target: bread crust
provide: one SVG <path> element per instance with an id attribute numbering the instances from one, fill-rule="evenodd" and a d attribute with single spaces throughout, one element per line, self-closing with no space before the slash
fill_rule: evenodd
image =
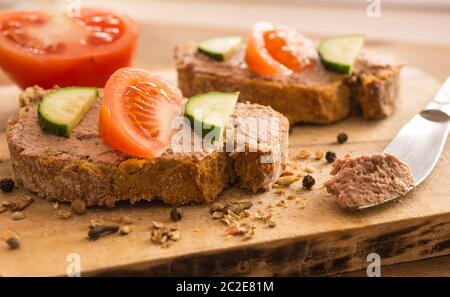
<path id="1" fill-rule="evenodd" d="M 261 76 L 250 72 L 243 61 L 242 54 L 238 54 L 227 62 L 218 62 L 207 58 L 196 52 L 196 47 L 194 43 L 187 43 L 176 46 L 175 56 L 179 87 L 186 97 L 209 91 L 240 91 L 239 100 L 243 102 L 248 101 L 269 106 L 286 116 L 291 124 L 302 122 L 308 123 L 329 124 L 345 118 L 354 112 L 361 114 L 364 119 L 370 120 L 386 118 L 394 112 L 399 91 L 399 74 L 402 65 L 381 54 L 376 54 L 366 50 L 356 63 L 355 68 L 351 76 L 341 75 L 325 70 L 319 61 L 315 61 L 315 67 L 299 75 L 287 78 Z"/>
<path id="2" fill-rule="evenodd" d="M 279 150 L 247 152 L 233 154 L 221 151 L 194 153 L 176 153 L 168 151 L 158 158 L 150 159 L 134 158 L 111 150 L 98 135 L 98 129 L 88 122 L 98 118 L 99 102 L 91 108 L 81 122 L 73 131 L 71 137 L 67 139 L 42 132 L 37 123 L 36 108 L 46 91 L 34 86 L 24 91 L 20 98 L 21 110 L 8 121 L 6 132 L 12 166 L 18 182 L 31 191 L 49 200 L 68 201 L 82 199 L 90 206 L 94 205 L 112 207 L 120 200 L 128 200 L 133 204 L 140 200 L 162 199 L 166 203 L 173 205 L 181 205 L 194 202 L 211 202 L 229 185 L 238 182 L 240 186 L 254 192 L 269 189 L 279 176 L 287 161 L 288 127 L 287 119 L 278 113 L 266 107 L 240 103 L 237 107 L 238 112 L 253 108 L 267 115 L 275 116 L 281 119 L 280 136 L 277 140 L 281 145 Z M 260 161 L 263 154 L 274 158 L 274 163 L 267 164 Z"/>

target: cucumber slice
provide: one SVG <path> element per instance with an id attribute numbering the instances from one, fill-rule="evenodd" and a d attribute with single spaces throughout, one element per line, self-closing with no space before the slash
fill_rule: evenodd
<path id="1" fill-rule="evenodd" d="M 346 74 L 351 74 L 353 65 L 356 58 L 363 45 L 365 39 L 365 35 L 347 35 L 343 36 L 339 36 L 327 38 L 322 41 L 319 47 L 318 51 L 322 62 L 326 69 L 336 72 Z"/>
<path id="2" fill-rule="evenodd" d="M 210 92 L 191 97 L 186 104 L 185 109 L 185 115 L 190 121 L 192 127 L 197 134 L 201 134 L 200 136 L 205 137 L 210 132 L 214 130 L 214 135 L 209 135 L 219 142 L 222 138 L 228 118 L 232 115 L 240 93 Z M 197 129 L 198 126 L 202 129 Z"/>
<path id="3" fill-rule="evenodd" d="M 229 37 L 225 37 L 209 39 L 202 42 L 198 45 L 198 51 L 211 58 L 220 61 L 226 60 L 235 53 L 236 53 L 240 46 L 242 42 L 242 38 L 235 36 L 231 36 Z"/>
<path id="4" fill-rule="evenodd" d="M 89 109 L 95 102 L 99 95 L 98 89 L 94 87 L 68 87 L 52 91 L 46 94 L 38 107 L 38 116 L 41 127 L 44 131 L 61 136 L 69 137 L 73 128 L 75 128 Z"/>

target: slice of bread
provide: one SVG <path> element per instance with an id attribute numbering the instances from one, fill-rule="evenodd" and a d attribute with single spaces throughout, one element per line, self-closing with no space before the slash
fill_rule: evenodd
<path id="1" fill-rule="evenodd" d="M 221 150 L 205 151 L 207 150 L 177 152 L 171 147 L 158 158 L 150 159 L 136 158 L 114 151 L 102 141 L 98 133 L 98 116 L 101 99 L 97 101 L 74 130 L 69 138 L 60 137 L 43 132 L 39 125 L 37 115 L 37 105 L 47 91 L 37 87 L 25 89 L 20 98 L 21 110 L 9 120 L 7 127 L 7 140 L 11 156 L 12 166 L 18 182 L 31 191 L 50 200 L 67 201 L 82 199 L 89 205 L 114 206 L 117 201 L 128 200 L 132 203 L 141 200 L 150 200 L 159 198 L 170 205 L 180 205 L 192 202 L 209 202 L 214 200 L 226 186 L 237 182 L 240 186 L 253 192 L 269 189 L 279 176 L 287 161 L 288 131 L 288 120 L 270 107 L 246 103 L 238 103 L 232 118 L 236 129 L 242 119 L 250 115 L 262 118 L 274 118 L 279 120 L 278 130 L 271 135 L 271 139 L 250 133 L 250 129 L 239 129 L 239 133 L 249 136 L 263 146 L 251 150 L 250 141 L 245 141 L 243 152 L 228 152 Z"/>
<path id="2" fill-rule="evenodd" d="M 359 113 L 368 120 L 385 118 L 394 112 L 399 90 L 399 74 L 402 65 L 389 56 L 378 53 L 365 49 L 361 52 L 354 66 L 353 72 L 350 76 L 336 73 L 326 70 L 318 59 L 313 60 L 313 66 L 300 73 L 284 77 L 258 75 L 247 69 L 243 56 L 243 51 L 237 53 L 228 60 L 219 62 L 197 52 L 197 47 L 195 43 L 187 43 L 176 46 L 175 55 L 179 86 L 184 96 L 189 97 L 196 94 L 214 90 L 221 91 L 240 91 L 240 101 L 249 101 L 260 104 L 270 106 L 287 117 L 291 125 L 298 122 L 328 124 L 343 119 L 354 111 Z"/>

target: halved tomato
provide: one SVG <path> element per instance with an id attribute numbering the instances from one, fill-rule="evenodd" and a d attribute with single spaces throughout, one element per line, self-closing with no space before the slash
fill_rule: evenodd
<path id="1" fill-rule="evenodd" d="M 106 84 L 101 107 L 99 121 L 99 132 L 102 139 L 114 149 L 136 157 L 151 158 L 161 155 L 167 148 L 174 132 L 171 127 L 174 118 L 183 114 L 182 96 L 180 91 L 158 76 L 144 70 L 133 68 L 123 68 L 116 71 L 110 78 Z"/>
<path id="2" fill-rule="evenodd" d="M 138 32 L 137 25 L 127 16 L 101 9 L 81 8 L 79 16 L 69 16 L 65 14 L 56 15 L 43 12 L 6 12 L 0 14 L 0 67 L 22 88 L 34 85 L 39 85 L 45 88 L 50 88 L 55 85 L 64 86 L 92 86 L 103 87 L 111 74 L 119 68 L 130 65 L 137 41 Z"/>
<path id="3" fill-rule="evenodd" d="M 303 55 L 303 49 L 311 47 L 312 43 L 296 31 L 287 27 L 266 22 L 259 22 L 254 25 L 247 41 L 245 60 L 250 70 L 260 74 L 279 75 L 284 76 L 289 75 L 293 72 L 300 72 L 307 67 L 310 63 L 309 59 Z"/>

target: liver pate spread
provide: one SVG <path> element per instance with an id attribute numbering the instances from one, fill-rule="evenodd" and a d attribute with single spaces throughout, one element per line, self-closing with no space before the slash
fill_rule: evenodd
<path id="1" fill-rule="evenodd" d="M 365 205 L 381 203 L 395 197 L 406 194 L 414 185 L 414 180 L 409 167 L 395 156 L 389 154 L 379 153 L 378 154 L 358 156 L 359 157 L 348 157 L 334 161 L 331 173 L 332 177 L 325 184 L 327 191 L 335 196 L 340 207 L 346 209 L 355 209 Z"/>
<path id="2" fill-rule="evenodd" d="M 176 49 L 176 57 L 182 56 L 185 63 L 188 63 L 199 72 L 209 73 L 214 72 L 220 76 L 244 77 L 252 79 L 260 79 L 285 83 L 297 83 L 309 86 L 315 86 L 338 81 L 346 77 L 346 75 L 326 70 L 320 61 L 317 55 L 308 55 L 312 65 L 301 72 L 286 76 L 276 76 L 264 75 L 255 73 L 248 69 L 244 59 L 245 50 L 241 50 L 225 61 L 216 61 L 197 51 L 195 43 L 188 43 Z M 354 66 L 353 71 L 356 74 L 364 72 L 376 71 L 383 68 L 387 68 L 395 66 L 400 68 L 401 64 L 392 57 L 372 50 L 363 49 L 357 59 Z"/>

